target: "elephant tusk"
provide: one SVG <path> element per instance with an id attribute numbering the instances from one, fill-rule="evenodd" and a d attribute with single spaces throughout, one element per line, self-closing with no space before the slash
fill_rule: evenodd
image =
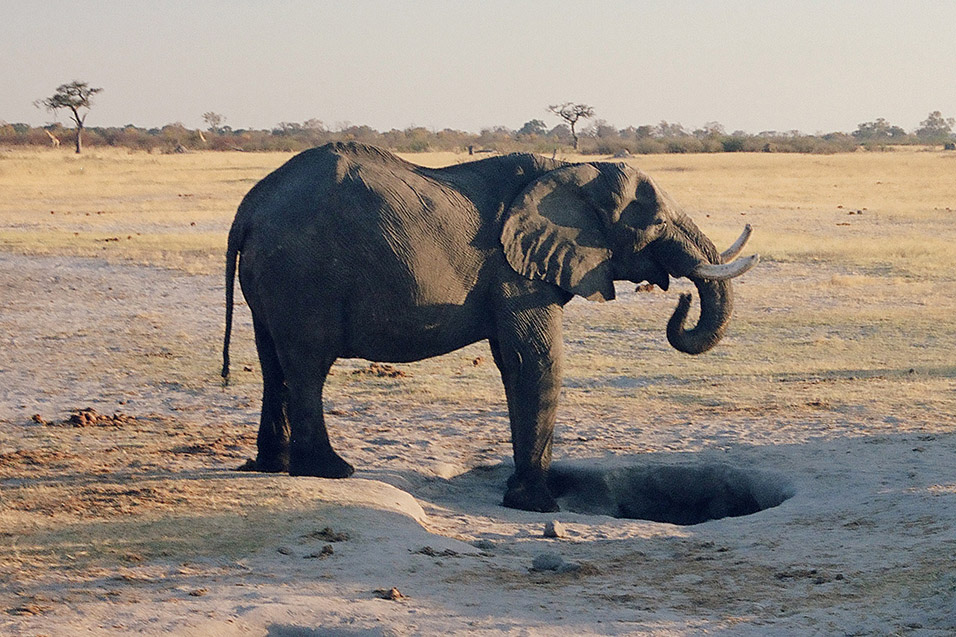
<path id="1" fill-rule="evenodd" d="M 724 280 L 734 278 L 743 274 L 759 262 L 759 255 L 755 254 L 748 257 L 738 259 L 730 263 L 724 264 L 699 264 L 690 275 L 693 277 L 710 280 Z"/>
<path id="2" fill-rule="evenodd" d="M 727 263 L 739 255 L 739 254 L 749 239 L 752 233 L 752 225 L 747 223 L 742 233 L 734 243 L 725 251 L 721 253 L 721 263 Z"/>

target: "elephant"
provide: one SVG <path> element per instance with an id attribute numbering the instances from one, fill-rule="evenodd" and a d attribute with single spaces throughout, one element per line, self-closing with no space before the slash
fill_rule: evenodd
<path id="1" fill-rule="evenodd" d="M 614 281 L 651 282 L 666 290 L 671 277 L 688 277 L 697 287 L 702 312 L 695 326 L 684 329 L 692 295 L 682 294 L 665 331 L 671 346 L 684 353 L 699 354 L 712 348 L 726 331 L 733 307 L 731 280 L 756 264 L 759 255 L 735 259 L 750 233 L 750 228 L 722 255 L 679 207 L 646 174 L 623 163 L 567 163 L 529 154 L 502 155 L 436 169 L 418 166 L 376 147 L 353 142 L 338 142 L 303 151 L 257 183 L 241 201 L 229 232 L 226 259 L 226 314 L 222 376 L 228 382 L 235 271 L 251 314 L 263 385 L 255 470 L 302 476 L 348 478 L 354 468 L 333 450 L 323 416 L 323 384 L 337 358 L 357 358 L 386 363 L 410 362 L 444 354 L 486 339 L 504 385 L 515 462 L 502 505 L 541 513 L 559 509 L 546 484 L 563 362 L 562 314 L 564 306 L 576 295 L 595 301 L 615 299 Z"/>

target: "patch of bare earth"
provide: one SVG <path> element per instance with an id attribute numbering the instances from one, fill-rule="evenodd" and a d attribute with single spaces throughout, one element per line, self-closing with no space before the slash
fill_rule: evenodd
<path id="1" fill-rule="evenodd" d="M 233 341 L 233 384 L 223 389 L 218 375 L 222 316 L 222 278 L 70 258 L 0 255 L 2 361 L 0 365 L 0 634 L 323 634 L 552 633 L 557 630 L 582 634 L 876 634 L 886 632 L 944 635 L 956 629 L 956 464 L 955 369 L 933 352 L 953 335 L 922 323 L 918 298 L 892 291 L 909 320 L 872 316 L 870 302 L 827 283 L 833 275 L 775 262 L 751 273 L 739 289 L 735 329 L 710 357 L 692 360 L 669 351 L 661 333 L 675 296 L 622 289 L 615 304 L 572 303 L 566 312 L 568 365 L 555 445 L 558 462 L 573 460 L 599 466 L 724 464 L 779 473 L 794 484 L 793 498 L 755 515 L 684 526 L 572 513 L 534 514 L 499 507 L 511 453 L 504 395 L 483 343 L 421 364 L 396 366 L 341 361 L 326 396 L 331 434 L 338 450 L 359 469 L 355 479 L 332 481 L 234 471 L 255 452 L 259 381 L 248 311 L 240 306 Z M 806 319 L 805 307 L 825 309 L 833 300 L 855 322 L 839 327 Z M 860 344 L 873 337 L 894 344 L 885 354 Z M 782 351 L 792 359 L 783 367 L 764 355 Z M 546 522 L 560 521 L 562 534 L 545 537 Z"/>

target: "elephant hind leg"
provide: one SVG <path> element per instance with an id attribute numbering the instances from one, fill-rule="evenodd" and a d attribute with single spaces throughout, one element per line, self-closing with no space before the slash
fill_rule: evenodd
<path id="1" fill-rule="evenodd" d="M 322 397 L 324 382 L 335 359 L 331 357 L 326 358 L 301 352 L 295 358 L 287 377 L 289 395 L 288 412 L 291 433 L 289 451 L 289 474 L 295 476 L 311 476 L 329 478 L 346 478 L 354 473 L 354 468 L 333 450 L 325 424 Z"/>
<path id="2" fill-rule="evenodd" d="M 257 441 L 257 456 L 255 466 L 256 470 L 271 473 L 287 472 L 289 468 L 289 451 L 290 429 L 287 413 L 288 393 L 285 383 L 285 378 L 278 358 L 273 340 L 265 327 L 259 321 L 254 321 L 255 339 L 263 380 L 262 406 Z"/>

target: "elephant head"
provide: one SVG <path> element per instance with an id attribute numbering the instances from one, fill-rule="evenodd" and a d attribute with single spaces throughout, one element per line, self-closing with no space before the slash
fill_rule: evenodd
<path id="1" fill-rule="evenodd" d="M 667 290 L 670 276 L 688 278 L 696 285 L 701 301 L 701 316 L 696 326 L 686 330 L 684 326 L 691 300 L 689 294 L 682 295 L 667 327 L 667 337 L 673 348 L 692 355 L 709 350 L 720 340 L 729 322 L 733 306 L 730 279 L 744 273 L 758 262 L 757 255 L 729 262 L 740 252 L 750 233 L 749 225 L 732 247 L 722 255 L 684 212 L 645 174 L 622 163 L 568 165 L 549 172 L 531 183 L 512 203 L 505 214 L 501 240 L 508 263 L 522 276 L 551 282 L 566 291 L 593 300 L 613 300 L 615 280 L 648 281 Z"/>

